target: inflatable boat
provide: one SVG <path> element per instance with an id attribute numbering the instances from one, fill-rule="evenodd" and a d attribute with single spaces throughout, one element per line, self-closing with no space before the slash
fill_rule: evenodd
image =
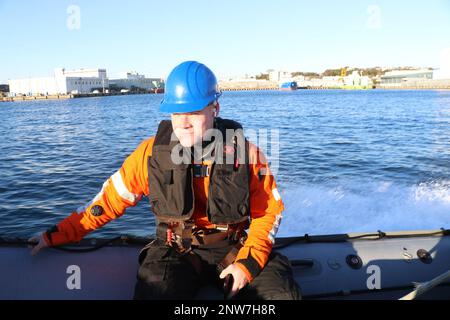
<path id="1" fill-rule="evenodd" d="M 441 229 L 432 231 L 396 232 L 382 232 L 315 236 L 307 235 L 285 238 L 277 238 L 274 248 L 289 257 L 304 299 L 399 299 L 411 292 L 421 284 L 429 284 L 434 278 L 434 283 L 427 286 L 427 290 L 415 299 L 450 299 L 450 279 L 444 275 L 450 270 L 450 230 Z M 46 249 L 36 256 L 31 256 L 28 242 L 22 239 L 0 238 L 0 300 L 25 299 L 132 299 L 138 264 L 138 255 L 142 247 L 152 239 L 138 238 L 124 235 L 111 239 L 86 239 L 78 244 L 65 247 Z M 224 294 L 212 287 L 205 287 L 195 299 L 222 299 Z"/>

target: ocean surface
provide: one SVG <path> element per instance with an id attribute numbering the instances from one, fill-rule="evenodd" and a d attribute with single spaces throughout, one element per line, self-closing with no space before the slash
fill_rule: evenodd
<path id="1" fill-rule="evenodd" d="M 239 120 L 249 132 L 260 132 L 253 140 L 262 146 L 271 162 L 286 209 L 277 236 L 358 232 L 381 230 L 385 231 L 450 228 L 450 91 L 387 91 L 299 90 L 292 92 L 267 91 L 245 92 L 225 92 L 221 99 L 221 117 Z M 106 179 L 120 168 L 122 162 L 143 140 L 155 134 L 159 121 L 168 117 L 157 112 L 162 95 L 130 95 L 122 96 L 51 101 L 0 103 L 0 236 L 13 237 L 27 237 L 45 230 L 94 197 Z M 145 197 L 137 206 L 128 209 L 123 216 L 94 232 L 89 236 L 110 237 L 122 234 L 149 236 L 154 232 L 154 219 Z"/>

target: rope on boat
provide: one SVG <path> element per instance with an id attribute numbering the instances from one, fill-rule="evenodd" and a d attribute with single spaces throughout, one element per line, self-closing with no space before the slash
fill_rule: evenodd
<path id="1" fill-rule="evenodd" d="M 450 279 L 450 269 L 442 274 L 435 278 L 427 282 L 423 283 L 415 284 L 416 288 L 413 291 L 399 299 L 400 300 L 412 300 L 425 293 L 429 291 L 435 287 L 445 282 Z"/>

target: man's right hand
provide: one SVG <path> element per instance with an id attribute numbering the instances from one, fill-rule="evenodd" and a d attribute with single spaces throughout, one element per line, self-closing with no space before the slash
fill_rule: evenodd
<path id="1" fill-rule="evenodd" d="M 33 248 L 31 252 L 31 255 L 34 256 L 38 253 L 43 249 L 47 247 L 49 247 L 48 246 L 42 234 L 41 235 L 37 237 L 33 237 L 28 240 L 28 243 L 35 243 Z"/>

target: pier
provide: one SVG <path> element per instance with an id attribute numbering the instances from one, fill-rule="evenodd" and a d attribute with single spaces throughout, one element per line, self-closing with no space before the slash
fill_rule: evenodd
<path id="1" fill-rule="evenodd" d="M 47 100 L 59 100 L 79 98 L 99 97 L 110 96 L 126 95 L 143 94 L 150 94 L 163 93 L 163 90 L 160 89 L 147 92 L 139 91 L 141 92 L 121 92 L 99 93 L 72 94 L 43 95 L 22 96 L 8 97 L 0 97 L 0 102 L 17 102 L 24 101 Z"/>
<path id="2" fill-rule="evenodd" d="M 430 80 L 413 80 L 407 81 L 400 83 L 385 84 L 381 84 L 377 85 L 377 89 L 391 89 L 422 90 L 450 90 L 450 80 L 428 79 Z"/>
<path id="3" fill-rule="evenodd" d="M 278 90 L 279 86 L 277 82 L 264 80 L 249 80 L 247 81 L 220 81 L 219 86 L 222 91 L 244 91 L 265 90 Z"/>
<path id="4" fill-rule="evenodd" d="M 59 94 L 57 95 L 47 95 L 25 96 L 5 97 L 0 97 L 0 102 L 9 102 L 24 101 L 45 100 L 60 100 L 74 98 L 74 95 L 70 94 Z"/>

